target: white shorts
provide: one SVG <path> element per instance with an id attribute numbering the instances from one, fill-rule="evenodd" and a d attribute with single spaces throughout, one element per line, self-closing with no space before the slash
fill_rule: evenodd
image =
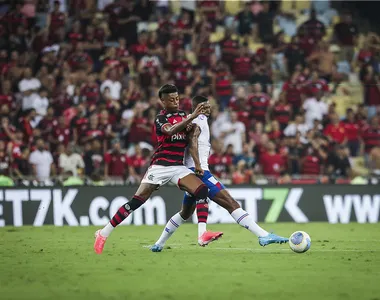
<path id="1" fill-rule="evenodd" d="M 194 174 L 194 172 L 186 167 L 181 165 L 177 166 L 167 166 L 153 165 L 148 168 L 145 174 L 143 179 L 142 179 L 141 183 L 145 183 L 163 186 L 169 182 L 170 182 L 178 186 L 180 179 L 181 179 L 190 174 Z"/>

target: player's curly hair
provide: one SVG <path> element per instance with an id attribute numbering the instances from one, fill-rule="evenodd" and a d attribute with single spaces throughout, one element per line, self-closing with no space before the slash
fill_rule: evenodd
<path id="1" fill-rule="evenodd" d="M 159 99 L 162 99 L 163 95 L 166 94 L 174 93 L 178 93 L 178 90 L 176 86 L 172 84 L 165 84 L 160 88 L 158 93 Z"/>
<path id="2" fill-rule="evenodd" d="M 198 104 L 205 102 L 209 101 L 208 100 L 208 98 L 204 96 L 199 95 L 192 98 L 192 104 L 195 108 Z"/>

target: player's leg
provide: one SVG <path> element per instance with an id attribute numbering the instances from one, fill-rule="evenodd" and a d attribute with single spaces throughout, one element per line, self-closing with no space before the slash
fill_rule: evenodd
<path id="1" fill-rule="evenodd" d="M 210 198 L 215 202 L 227 210 L 238 224 L 251 232 L 256 235 L 259 239 L 259 245 L 264 246 L 274 243 L 284 243 L 288 242 L 288 239 L 283 237 L 278 236 L 272 233 L 269 233 L 262 228 L 254 221 L 253 217 L 240 207 L 239 203 L 235 200 L 232 197 L 224 187 L 217 192 L 213 191 L 215 193 Z"/>
<path id="2" fill-rule="evenodd" d="M 209 213 L 208 207 L 208 203 L 207 199 L 205 200 L 201 200 L 197 201 L 196 206 L 196 211 L 198 223 L 198 237 L 200 237 L 206 232 L 207 228 L 207 221 Z"/>
<path id="3" fill-rule="evenodd" d="M 189 169 L 183 166 L 184 167 L 177 167 L 173 176 L 171 180 L 172 183 L 176 183 L 180 189 L 184 190 L 192 196 L 188 198 L 189 201 L 185 201 L 183 202 L 181 211 L 172 217 L 168 222 L 165 228 L 157 242 L 152 246 L 151 250 L 154 252 L 160 252 L 162 249 L 164 244 L 177 229 L 180 225 L 186 221 L 191 216 L 194 211 L 195 207 L 195 201 L 199 200 L 203 200 L 207 199 L 208 193 L 208 189 L 206 185 Z"/>
<path id="4" fill-rule="evenodd" d="M 152 252 L 161 252 L 164 246 L 167 241 L 173 234 L 187 219 L 191 217 L 195 209 L 195 201 L 190 197 L 186 198 L 186 195 L 182 205 L 181 211 L 176 214 L 170 218 L 163 231 L 161 235 L 154 245 L 150 248 Z"/>
<path id="5" fill-rule="evenodd" d="M 106 240 L 115 228 L 127 218 L 131 214 L 141 206 L 145 203 L 145 202 L 157 188 L 160 185 L 156 185 L 147 183 L 141 183 L 136 193 L 130 201 L 122 205 L 115 214 L 105 227 L 95 233 L 95 240 L 94 249 L 97 254 L 101 254 L 104 248 Z"/>

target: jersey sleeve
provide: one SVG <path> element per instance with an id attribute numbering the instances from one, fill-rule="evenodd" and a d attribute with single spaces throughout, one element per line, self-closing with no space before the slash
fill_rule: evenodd
<path id="1" fill-rule="evenodd" d="M 162 127 L 166 124 L 170 124 L 169 120 L 168 119 L 165 115 L 158 115 L 155 120 L 155 122 L 156 134 L 161 135 L 162 133 Z"/>
<path id="2" fill-rule="evenodd" d="M 201 115 L 199 116 L 192 121 L 192 123 L 198 125 L 199 129 L 200 127 L 201 132 L 207 129 L 208 124 L 207 121 L 207 117 L 203 115 Z"/>

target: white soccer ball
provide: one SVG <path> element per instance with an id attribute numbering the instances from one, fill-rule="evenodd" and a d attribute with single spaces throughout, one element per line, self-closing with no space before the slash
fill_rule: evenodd
<path id="1" fill-rule="evenodd" d="M 292 250 L 297 253 L 303 253 L 307 251 L 310 248 L 311 244 L 311 239 L 309 235 L 306 232 L 302 231 L 296 231 L 290 236 L 289 241 L 289 245 Z"/>

